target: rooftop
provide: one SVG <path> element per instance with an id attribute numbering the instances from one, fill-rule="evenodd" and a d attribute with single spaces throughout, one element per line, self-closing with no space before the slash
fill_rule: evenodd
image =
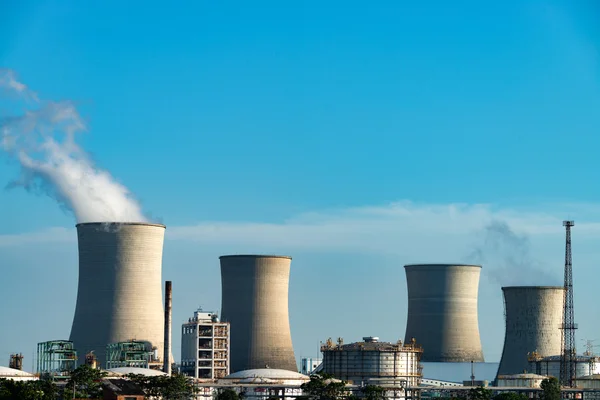
<path id="1" fill-rule="evenodd" d="M 20 370 L 6 367 L 0 366 L 0 378 L 5 377 L 14 377 L 18 376 L 23 377 L 33 377 L 34 375 L 30 373 Z"/>
<path id="2" fill-rule="evenodd" d="M 265 369 L 253 369 L 235 372 L 225 377 L 224 379 L 234 379 L 263 378 L 275 380 L 307 380 L 311 379 L 307 376 L 293 371 L 278 369 L 263 368 Z"/>
<path id="3" fill-rule="evenodd" d="M 76 224 L 76 227 L 83 226 L 87 226 L 98 225 L 96 226 L 105 225 L 111 225 L 109 226 L 118 225 L 135 225 L 146 226 L 159 227 L 166 228 L 166 226 L 162 224 L 151 223 L 143 222 L 125 222 L 109 221 L 105 221 L 103 222 L 90 222 L 80 223 Z"/>
<path id="4" fill-rule="evenodd" d="M 125 379 L 113 379 L 111 380 L 104 380 L 102 384 L 106 388 L 116 394 L 129 395 L 144 395 L 143 390 L 135 383 L 129 380 Z"/>
<path id="5" fill-rule="evenodd" d="M 482 268 L 482 266 L 480 265 L 469 264 L 459 263 L 430 263 L 428 264 L 410 264 L 403 266 L 406 268 L 430 267 L 446 268 L 451 267 L 467 267 Z"/>
<path id="6" fill-rule="evenodd" d="M 219 259 L 228 258 L 277 258 L 292 259 L 292 257 L 290 256 L 276 255 L 263 255 L 249 254 L 243 255 L 245 254 L 242 254 L 238 255 L 224 255 L 219 257 Z"/>
<path id="7" fill-rule="evenodd" d="M 130 367 L 116 367 L 118 368 L 107 369 L 108 372 L 120 376 L 131 374 L 150 376 L 159 376 L 167 374 L 161 371 L 148 368 Z"/>

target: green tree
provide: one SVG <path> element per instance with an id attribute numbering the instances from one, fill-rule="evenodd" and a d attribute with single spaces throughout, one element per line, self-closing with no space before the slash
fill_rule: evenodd
<path id="1" fill-rule="evenodd" d="M 4 379 L 0 379 L 0 400 L 40 400 L 53 399 L 53 397 L 46 397 L 40 382 L 36 381 L 17 381 Z"/>
<path id="2" fill-rule="evenodd" d="M 367 385 L 362 388 L 361 387 L 361 392 L 364 398 L 368 400 L 383 400 L 385 397 L 385 390 L 383 387 L 375 385 Z"/>
<path id="3" fill-rule="evenodd" d="M 231 389 L 226 389 L 219 391 L 219 392 L 216 396 L 216 400 L 239 400 L 239 396 L 237 392 Z"/>
<path id="4" fill-rule="evenodd" d="M 184 400 L 189 399 L 192 395 L 196 393 L 196 389 L 192 381 L 184 375 L 160 376 L 150 376 L 130 374 L 126 376 L 138 385 L 144 392 L 147 397 L 160 398 L 167 400 Z"/>
<path id="5" fill-rule="evenodd" d="M 504 392 L 494 396 L 493 400 L 528 400 L 527 396 L 521 393 L 508 392 Z"/>
<path id="6" fill-rule="evenodd" d="M 97 369 L 92 368 L 89 366 L 84 364 L 75 369 L 68 380 L 64 389 L 63 397 L 70 397 L 65 394 L 74 392 L 75 397 L 80 398 L 93 398 L 93 399 L 102 397 L 102 380 L 107 374 L 107 372 Z"/>
<path id="7" fill-rule="evenodd" d="M 542 396 L 542 400 L 561 400 L 561 388 L 557 378 L 553 377 L 548 377 L 550 378 L 544 379 L 541 383 L 541 388 L 543 391 Z"/>
<path id="8" fill-rule="evenodd" d="M 310 381 L 301 385 L 302 392 L 309 396 L 309 398 L 316 400 L 335 400 L 343 398 L 346 394 L 346 382 L 335 380 L 332 375 L 322 373 L 311 375 Z"/>
<path id="9" fill-rule="evenodd" d="M 492 391 L 481 386 L 479 387 L 470 389 L 469 391 L 468 398 L 470 400 L 491 400 L 492 395 Z"/>
<path id="10" fill-rule="evenodd" d="M 174 400 L 185 400 L 190 398 L 196 392 L 195 387 L 193 383 L 186 375 L 175 374 L 171 376 L 162 376 L 160 377 L 163 383 L 162 387 L 163 389 L 161 394 L 162 394 L 163 399 Z"/>

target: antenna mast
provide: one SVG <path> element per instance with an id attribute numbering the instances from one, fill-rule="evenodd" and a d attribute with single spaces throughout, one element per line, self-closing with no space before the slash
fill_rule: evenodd
<path id="1" fill-rule="evenodd" d="M 563 221 L 563 225 L 566 229 L 566 243 L 565 258 L 564 281 L 564 299 L 563 320 L 561 344 L 560 379 L 561 385 L 565 387 L 573 387 L 576 371 L 576 354 L 575 331 L 577 327 L 574 321 L 573 288 L 572 265 L 571 240 L 571 227 L 574 226 L 574 221 Z"/>

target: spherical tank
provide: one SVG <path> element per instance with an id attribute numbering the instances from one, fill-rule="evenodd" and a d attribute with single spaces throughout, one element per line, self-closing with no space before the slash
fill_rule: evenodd
<path id="1" fill-rule="evenodd" d="M 521 373 L 529 368 L 528 354 L 536 352 L 538 357 L 561 355 L 561 330 L 564 296 L 564 288 L 560 286 L 515 286 L 502 288 L 505 308 L 505 338 L 503 351 L 497 375 L 508 375 Z"/>
<path id="2" fill-rule="evenodd" d="M 70 339 L 75 344 L 80 364 L 88 352 L 93 351 L 102 367 L 106 365 L 106 348 L 107 344 L 131 340 L 147 340 L 157 347 L 159 356 L 162 360 L 164 327 L 161 277 L 163 245 L 165 225 L 138 223 L 112 223 L 83 223 L 77 225 L 79 256 L 79 275 L 77 301 Z"/>
<path id="3" fill-rule="evenodd" d="M 408 314 L 405 341 L 409 342 L 413 337 L 423 348 L 422 362 L 483 362 L 484 358 L 481 345 L 478 323 L 478 289 L 481 266 L 477 265 L 442 264 L 405 265 L 408 293 Z"/>
<path id="4" fill-rule="evenodd" d="M 293 371 L 298 371 L 293 348 L 289 322 L 288 293 L 291 257 L 251 255 L 220 256 L 222 283 L 222 321 L 230 323 L 231 335 L 231 372 L 251 369 L 272 368 Z"/>

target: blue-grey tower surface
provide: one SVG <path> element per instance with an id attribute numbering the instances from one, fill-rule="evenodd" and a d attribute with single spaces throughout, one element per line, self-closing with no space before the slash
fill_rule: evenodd
<path id="1" fill-rule="evenodd" d="M 285 256 L 255 255 L 229 255 L 220 257 L 222 284 L 222 306 L 221 313 L 222 321 L 230 323 L 231 372 L 253 369 L 267 368 L 287 370 L 297 372 L 298 368 L 296 362 L 292 342 L 289 320 L 288 295 L 291 257 Z"/>
<path id="2" fill-rule="evenodd" d="M 163 356 L 164 328 L 162 297 L 162 257 L 165 226 L 156 224 L 103 222 L 77 224 L 79 259 L 79 276 L 76 308 L 70 338 L 79 355 L 80 363 L 88 352 L 93 351 L 102 367 L 106 366 L 106 345 L 134 339 L 148 341 L 157 349 L 160 360 Z"/>
<path id="3" fill-rule="evenodd" d="M 414 264 L 405 266 L 408 294 L 408 311 L 405 342 L 409 342 L 414 338 L 423 348 L 422 362 L 483 362 L 484 358 L 481 343 L 478 324 L 478 290 L 481 265 L 447 264 Z"/>
<path id="4" fill-rule="evenodd" d="M 534 354 L 538 357 L 556 356 L 560 354 L 561 348 L 561 330 L 564 296 L 564 288 L 559 286 L 512 286 L 502 288 L 504 298 L 505 320 L 506 330 L 503 350 L 497 376 L 519 374 L 529 368 L 529 356 Z"/>

